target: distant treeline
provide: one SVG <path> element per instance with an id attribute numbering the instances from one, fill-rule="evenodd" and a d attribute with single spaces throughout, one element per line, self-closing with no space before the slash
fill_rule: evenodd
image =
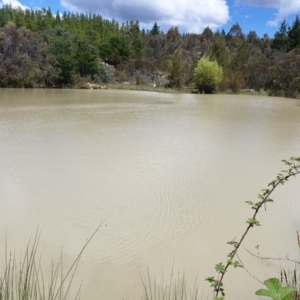
<path id="1" fill-rule="evenodd" d="M 165 33 L 161 31 L 157 23 L 148 31 L 141 29 L 138 21 L 132 21 L 120 24 L 115 20 L 107 20 L 95 14 L 52 13 L 51 9 L 31 10 L 24 10 L 7 5 L 0 8 L 0 87 L 72 87 L 86 81 L 95 82 L 133 81 L 137 84 L 167 85 L 174 88 L 180 88 L 184 86 L 194 87 L 194 70 L 199 59 L 205 55 L 211 60 L 216 60 L 223 69 L 224 78 L 219 86 L 219 90 L 237 92 L 241 89 L 266 90 L 272 95 L 280 95 L 290 97 L 297 97 L 300 91 L 300 20 L 298 16 L 290 26 L 284 20 L 272 39 L 266 34 L 260 38 L 254 30 L 245 35 L 237 22 L 228 32 L 214 32 L 208 27 L 200 34 L 180 34 L 177 27 L 172 27 Z"/>

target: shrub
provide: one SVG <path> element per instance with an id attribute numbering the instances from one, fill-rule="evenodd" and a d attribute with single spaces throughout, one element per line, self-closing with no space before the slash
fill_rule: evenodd
<path id="1" fill-rule="evenodd" d="M 216 61 L 209 61 L 209 59 L 205 57 L 202 57 L 198 62 L 197 66 L 194 71 L 194 77 L 195 83 L 197 87 L 201 93 L 203 92 L 209 94 L 211 94 L 215 89 L 218 84 L 222 81 L 223 75 L 223 71 L 222 67 L 220 67 Z"/>

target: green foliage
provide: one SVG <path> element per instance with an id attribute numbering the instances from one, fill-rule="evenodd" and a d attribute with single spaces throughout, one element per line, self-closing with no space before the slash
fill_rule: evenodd
<path id="1" fill-rule="evenodd" d="M 183 73 L 184 69 L 183 68 L 182 55 L 182 51 L 179 49 L 177 49 L 174 54 L 171 65 L 169 79 L 169 86 L 175 88 L 181 88 L 183 84 Z"/>
<path id="2" fill-rule="evenodd" d="M 270 95 L 280 95 L 293 98 L 296 98 L 300 92 L 300 79 L 299 75 L 300 69 L 300 49 L 296 48 L 285 55 L 284 59 L 272 68 L 272 72 L 269 76 L 269 80 L 266 83 L 267 88 L 270 90 Z"/>
<path id="3" fill-rule="evenodd" d="M 245 37 L 239 24 L 240 23 L 237 23 L 233 25 L 229 31 L 227 35 L 227 38 L 230 39 L 235 38 L 244 39 Z"/>
<path id="4" fill-rule="evenodd" d="M 143 56 L 143 42 L 142 37 L 139 31 L 137 32 L 135 32 L 132 37 L 132 56 L 136 58 L 139 58 Z"/>
<path id="5" fill-rule="evenodd" d="M 293 300 L 293 298 L 289 296 L 297 291 L 297 289 L 296 288 L 288 286 L 286 287 L 282 287 L 281 282 L 276 278 L 271 278 L 263 282 L 268 289 L 262 289 L 258 290 L 255 294 L 259 296 L 263 296 L 270 297 L 274 300 Z"/>
<path id="6" fill-rule="evenodd" d="M 120 64 L 121 62 L 125 60 L 125 61 L 129 59 L 130 53 L 130 46 L 128 40 L 126 40 L 124 36 L 113 36 L 106 42 L 101 45 L 99 49 L 100 55 L 101 58 L 106 62 L 116 65 Z"/>
<path id="7" fill-rule="evenodd" d="M 103 83 L 107 83 L 113 81 L 114 77 L 114 75 L 110 67 L 105 64 L 100 64 L 97 76 L 95 76 L 103 82 Z"/>
<path id="8" fill-rule="evenodd" d="M 202 94 L 202 92 L 207 93 L 209 94 L 213 92 L 218 84 L 222 81 L 223 75 L 223 71 L 222 67 L 220 67 L 216 61 L 211 61 L 207 58 L 203 56 L 198 62 L 197 66 L 194 71 L 194 80 L 198 89 Z"/>
<path id="9" fill-rule="evenodd" d="M 248 62 L 251 52 L 251 45 L 249 45 L 245 40 L 241 40 L 236 43 L 236 50 L 233 56 L 231 63 L 231 68 L 234 70 L 243 70 L 246 65 L 247 61 Z"/>
<path id="10" fill-rule="evenodd" d="M 287 50 L 289 45 L 289 41 L 287 29 L 287 24 L 285 19 L 281 24 L 280 27 L 279 31 L 277 31 L 274 35 L 274 39 L 271 45 L 272 48 L 284 52 L 288 51 Z"/>
<path id="11" fill-rule="evenodd" d="M 247 43 L 251 45 L 253 47 L 261 48 L 262 44 L 262 43 L 261 39 L 260 39 L 255 31 L 250 31 L 247 36 Z"/>
<path id="12" fill-rule="evenodd" d="M 59 77 L 55 83 L 60 86 L 65 85 L 72 83 L 75 73 L 76 69 L 76 58 L 75 60 L 76 52 L 76 48 L 75 38 L 70 32 L 66 31 L 59 27 L 58 27 L 53 30 L 51 35 L 49 38 L 49 47 L 50 53 L 54 55 L 58 63 L 57 70 L 58 68 Z"/>
<path id="13" fill-rule="evenodd" d="M 248 224 L 252 227 L 255 226 L 261 226 L 259 222 L 256 218 L 251 219 L 250 217 L 246 222 Z"/>
<path id="14" fill-rule="evenodd" d="M 209 51 L 209 58 L 212 60 L 216 60 L 220 67 L 224 68 L 228 67 L 229 63 L 229 56 L 228 52 L 226 48 L 225 38 L 222 36 L 216 38 L 215 39 L 211 45 Z"/>
<path id="15" fill-rule="evenodd" d="M 300 46 L 300 20 L 298 15 L 297 15 L 295 20 L 292 25 L 292 27 L 289 27 L 288 32 L 288 49 L 289 51 L 295 48 L 299 48 Z"/>
<path id="16" fill-rule="evenodd" d="M 0 30 L 0 87 L 42 87 L 49 84 L 50 85 L 55 81 L 58 76 L 58 74 L 55 68 L 56 63 L 56 59 L 50 52 L 48 46 L 42 36 L 38 35 L 23 27 L 19 28 L 13 23 L 10 22 Z"/>
<path id="17" fill-rule="evenodd" d="M 223 69 L 223 79 L 218 87 L 226 92 L 229 88 L 236 94 L 242 88 L 259 90 L 263 89 L 268 90 L 270 95 L 277 95 L 289 97 L 300 97 L 300 83 L 298 55 L 297 50 L 300 46 L 300 21 L 298 15 L 290 26 L 284 21 L 272 40 L 266 34 L 261 38 L 252 30 L 246 37 L 238 23 L 234 24 L 227 34 L 213 31 L 208 27 L 204 29 L 202 34 L 186 33 L 181 35 L 177 27 L 172 27 L 164 34 L 155 21 L 151 31 L 140 30 L 139 21 L 128 21 L 120 26 L 116 20 L 105 20 L 102 15 L 64 12 L 62 18 L 59 13 L 53 14 L 50 8 L 43 8 L 35 10 L 14 8 L 10 5 L 5 5 L 0 8 L 0 86 L 21 87 L 55 87 L 72 86 L 75 82 L 75 78 L 94 78 L 98 76 L 99 59 L 116 66 L 119 71 L 124 70 L 132 81 L 137 71 L 151 79 L 152 72 L 170 72 L 171 68 L 166 68 L 165 62 L 172 62 L 176 49 L 182 49 L 183 80 L 173 82 L 174 73 L 170 75 L 170 82 L 172 86 L 191 85 L 195 69 L 194 60 L 198 60 L 201 53 L 206 53 L 211 61 L 216 61 Z M 200 91 L 210 93 L 215 89 L 214 85 L 206 85 L 206 90 L 200 86 Z"/>
<path id="18" fill-rule="evenodd" d="M 262 190 L 262 193 L 258 195 L 259 202 L 246 201 L 246 204 L 249 205 L 254 212 L 251 218 L 246 221 L 248 225 L 239 241 L 232 240 L 227 243 L 235 248 L 227 255 L 228 258 L 226 264 L 219 263 L 214 267 L 220 278 L 216 279 L 214 277 L 207 277 L 206 279 L 211 285 L 217 298 L 220 292 L 224 296 L 225 294 L 223 284 L 223 280 L 229 266 L 239 267 L 243 267 L 239 261 L 233 261 L 234 257 L 236 256 L 237 252 L 250 229 L 254 226 L 260 226 L 260 224 L 256 217 L 260 209 L 268 203 L 273 201 L 270 196 L 278 186 L 286 183 L 290 177 L 300 174 L 300 157 L 292 157 L 288 160 L 281 161 L 287 166 L 287 169 L 278 174 L 275 179 L 268 184 L 268 188 Z M 292 300 L 289 295 L 296 291 L 294 288 L 286 287 L 282 288 L 278 279 L 270 279 L 264 282 L 269 289 L 270 290 L 260 290 L 255 293 L 258 295 L 269 296 L 276 300 Z"/>
<path id="19" fill-rule="evenodd" d="M 156 22 L 155 22 L 151 30 L 150 29 L 150 34 L 153 35 L 158 35 L 160 32 L 160 28 L 157 24 Z"/>
<path id="20" fill-rule="evenodd" d="M 258 56 L 258 55 L 255 57 L 250 57 L 248 63 L 246 64 L 245 71 L 245 77 L 244 81 L 247 87 L 251 89 L 253 89 L 259 92 L 262 89 L 266 87 L 266 83 L 270 80 L 271 73 L 270 70 L 272 66 L 272 62 L 262 55 Z"/>
<path id="21" fill-rule="evenodd" d="M 78 71 L 81 76 L 93 75 L 97 73 L 99 69 L 99 66 L 98 59 L 95 47 L 87 42 L 88 41 L 79 40 L 78 42 L 77 40 L 75 59 L 76 59 L 77 69 L 77 73 Z"/>

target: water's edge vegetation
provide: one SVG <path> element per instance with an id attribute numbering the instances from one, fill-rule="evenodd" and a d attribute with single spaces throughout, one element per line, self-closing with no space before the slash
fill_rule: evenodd
<path id="1" fill-rule="evenodd" d="M 273 38 L 267 35 L 259 37 L 254 30 L 244 34 L 238 22 L 227 32 L 214 32 L 208 27 L 200 34 L 181 34 L 177 27 L 172 27 L 165 33 L 161 31 L 159 25 L 155 22 L 151 30 L 142 29 L 138 21 L 130 21 L 120 24 L 115 20 L 107 20 L 96 14 L 63 13 L 54 15 L 50 9 L 24 10 L 5 4 L 0 10 L 0 87 L 51 88 L 87 88 L 87 82 L 103 86 L 109 84 L 141 86 L 145 89 L 161 89 L 170 88 L 188 91 L 197 91 L 209 93 L 214 91 L 238 93 L 241 91 L 256 92 L 264 91 L 270 95 L 299 98 L 300 86 L 299 74 L 300 70 L 300 21 L 298 15 L 290 27 L 284 20 Z M 208 67 L 211 71 L 209 77 L 203 70 Z"/>

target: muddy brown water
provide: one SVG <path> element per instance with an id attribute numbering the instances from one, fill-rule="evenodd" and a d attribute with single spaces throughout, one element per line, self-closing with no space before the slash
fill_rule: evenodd
<path id="1" fill-rule="evenodd" d="M 63 252 L 65 266 L 70 265 L 96 227 L 102 222 L 102 226 L 83 254 L 73 285 L 75 289 L 81 284 L 81 299 L 138 299 L 142 291 L 141 276 L 146 279 L 147 267 L 159 283 L 162 272 L 167 279 L 174 264 L 173 275 L 184 274 L 189 285 L 193 286 L 196 276 L 202 299 L 210 299 L 210 287 L 203 279 L 214 274 L 214 264 L 224 260 L 231 249 L 226 242 L 241 235 L 252 210 L 243 202 L 257 199 L 257 195 L 284 167 L 280 160 L 300 155 L 300 101 L 291 99 L 238 95 L 176 95 L 156 93 L 123 91 L 57 90 L 29 90 L 1 89 L 0 95 L 0 242 L 4 244 L 6 234 L 8 246 L 18 252 L 24 251 L 26 244 L 38 227 L 41 233 L 40 244 L 45 272 L 50 270 L 51 260 Z M 297 257 L 296 230 L 300 230 L 300 178 L 295 178 L 275 192 L 272 197 L 276 201 L 258 215 L 262 226 L 251 231 L 244 243 L 245 248 L 254 254 L 273 257 Z M 230 270 L 224 281 L 228 299 L 253 299 L 255 289 L 262 287 L 252 276 L 262 280 L 278 274 L 280 265 L 278 261 L 262 261 L 252 256 L 243 247 L 239 255 L 247 270 Z M 0 247 L 0 255 L 3 262 L 4 247 Z"/>

